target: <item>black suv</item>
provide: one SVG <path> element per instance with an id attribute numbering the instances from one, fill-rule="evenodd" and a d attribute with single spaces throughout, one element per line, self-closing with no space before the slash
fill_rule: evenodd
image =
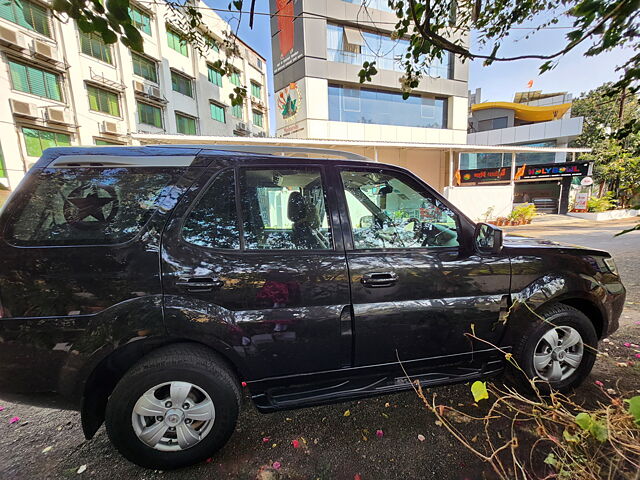
<path id="1" fill-rule="evenodd" d="M 594 362 L 597 342 L 616 330 L 626 294 L 609 253 L 523 238 L 502 238 L 502 231 L 486 224 L 474 224 L 434 190 L 405 169 L 346 156 L 332 159 L 297 158 L 211 146 L 49 148 L 9 199 L 0 218 L 0 392 L 56 392 L 81 411 L 84 434 L 90 439 L 104 421 L 110 438 L 122 455 L 145 467 L 168 469 L 199 461 L 223 446 L 234 430 L 241 402 L 241 385 L 245 383 L 259 412 L 267 412 L 352 399 L 408 389 L 412 380 L 427 386 L 469 381 L 505 370 L 504 355 L 491 345 L 510 350 L 526 373 L 559 390 L 576 386 L 588 375 Z"/>

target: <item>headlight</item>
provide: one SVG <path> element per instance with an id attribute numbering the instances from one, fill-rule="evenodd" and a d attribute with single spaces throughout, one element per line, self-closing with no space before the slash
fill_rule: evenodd
<path id="1" fill-rule="evenodd" d="M 605 258 L 602 258 L 605 264 L 608 268 L 610 272 L 616 275 L 618 275 L 618 270 L 613 258 L 609 257 Z"/>

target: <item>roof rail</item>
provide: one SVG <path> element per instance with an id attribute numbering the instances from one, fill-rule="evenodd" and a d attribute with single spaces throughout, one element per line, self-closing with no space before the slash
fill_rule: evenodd
<path id="1" fill-rule="evenodd" d="M 297 154 L 307 153 L 311 156 L 330 156 L 348 160 L 366 161 L 369 162 L 374 161 L 369 158 L 355 153 L 338 150 L 319 148 L 288 146 L 231 145 L 208 145 L 204 148 L 215 150 L 233 151 L 247 153 L 274 155 Z"/>

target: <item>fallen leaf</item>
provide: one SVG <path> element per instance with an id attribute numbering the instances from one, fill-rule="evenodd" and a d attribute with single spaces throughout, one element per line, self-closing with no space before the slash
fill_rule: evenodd
<path id="1" fill-rule="evenodd" d="M 417 438 L 420 442 L 424 442 L 426 438 L 425 437 L 424 435 L 420 434 L 419 435 L 418 433 Z"/>
<path id="2" fill-rule="evenodd" d="M 87 465 L 85 464 L 81 466 L 80 466 L 77 471 L 77 474 L 81 474 L 86 471 L 87 467 Z"/>
<path id="3" fill-rule="evenodd" d="M 383 430 L 379 429 L 377 430 L 376 431 L 376 435 L 378 438 L 382 438 L 384 435 L 384 434 Z"/>
<path id="4" fill-rule="evenodd" d="M 385 413 L 383 411 L 382 416 L 385 418 L 389 418 L 389 416 Z"/>
<path id="5" fill-rule="evenodd" d="M 277 443 L 273 443 L 272 446 L 272 448 L 275 448 L 277 445 Z"/>
<path id="6" fill-rule="evenodd" d="M 20 421 L 20 417 L 15 416 L 10 419 L 9 423 L 12 424 L 16 423 Z"/>
<path id="7" fill-rule="evenodd" d="M 617 394 L 616 390 L 615 390 L 611 388 L 607 388 L 607 390 L 606 390 L 609 395 L 615 395 Z"/>
<path id="8" fill-rule="evenodd" d="M 46 447 L 42 450 L 43 455 L 44 454 L 45 454 L 51 450 L 53 448 L 50 446 Z"/>
<path id="9" fill-rule="evenodd" d="M 437 420 L 436 422 L 435 420 L 435 425 L 440 426 L 444 425 L 443 424 L 441 421 Z"/>
<path id="10" fill-rule="evenodd" d="M 621 367 L 626 367 L 629 365 L 625 362 L 616 362 L 616 366 Z"/>
<path id="11" fill-rule="evenodd" d="M 488 399 L 489 397 L 488 392 L 486 386 L 486 382 L 479 381 L 475 381 L 471 386 L 471 391 L 473 395 L 475 403 L 483 399 Z"/>
<path id="12" fill-rule="evenodd" d="M 445 407 L 444 405 L 439 405 L 438 407 L 439 415 L 442 416 L 444 415 L 444 411 Z"/>
<path id="13" fill-rule="evenodd" d="M 389 401 L 388 403 L 387 401 L 384 406 L 388 408 L 390 405 Z"/>
<path id="14" fill-rule="evenodd" d="M 350 410 L 346 410 L 343 414 L 344 417 L 347 417 L 351 415 L 351 414 Z"/>
<path id="15" fill-rule="evenodd" d="M 300 446 L 300 444 L 298 440 L 292 440 L 292 442 L 291 443 L 294 448 L 299 448 Z"/>
<path id="16" fill-rule="evenodd" d="M 279 470 L 281 467 L 281 463 L 277 461 L 275 461 L 274 463 L 273 461 L 272 467 L 277 470 Z"/>

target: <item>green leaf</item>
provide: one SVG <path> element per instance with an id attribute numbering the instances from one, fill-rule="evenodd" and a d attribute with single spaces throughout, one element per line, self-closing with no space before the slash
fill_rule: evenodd
<path id="1" fill-rule="evenodd" d="M 81 17 L 77 19 L 77 23 L 80 30 L 84 33 L 91 33 L 94 31 L 94 27 L 92 23 L 90 23 L 85 17 Z"/>
<path id="2" fill-rule="evenodd" d="M 109 29 L 106 29 L 100 32 L 103 40 L 105 44 L 111 44 L 116 43 L 117 39 L 117 37 L 116 33 Z"/>
<path id="3" fill-rule="evenodd" d="M 552 466 L 556 466 L 558 462 L 558 461 L 554 454 L 553 453 L 549 453 L 546 458 L 545 457 L 544 463 Z"/>
<path id="4" fill-rule="evenodd" d="M 640 425 L 640 396 L 635 396 L 630 399 L 624 401 L 630 405 L 628 411 L 630 415 L 634 418 L 634 422 L 638 425 Z"/>
<path id="5" fill-rule="evenodd" d="M 608 431 L 606 425 L 600 421 L 596 421 L 590 429 L 590 433 L 599 441 L 603 443 L 607 440 L 608 436 Z"/>
<path id="6" fill-rule="evenodd" d="M 575 420 L 576 424 L 581 428 L 586 431 L 590 430 L 591 426 L 593 425 L 594 421 L 590 414 L 583 412 L 576 415 Z"/>
<path id="7" fill-rule="evenodd" d="M 578 443 L 580 439 L 579 438 L 577 435 L 573 434 L 570 434 L 566 428 L 563 432 L 563 438 L 566 440 L 564 441 Z"/>
<path id="8" fill-rule="evenodd" d="M 471 391 L 473 395 L 475 402 L 485 399 L 489 398 L 488 392 L 486 386 L 486 382 L 479 381 L 475 381 L 471 386 Z"/>

